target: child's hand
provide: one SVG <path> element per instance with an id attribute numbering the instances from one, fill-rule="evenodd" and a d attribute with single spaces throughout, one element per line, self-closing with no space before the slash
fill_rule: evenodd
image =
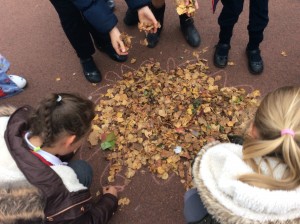
<path id="1" fill-rule="evenodd" d="M 199 9 L 198 1 L 196 0 L 195 1 L 195 5 L 194 3 L 195 7 L 196 10 Z M 190 5 L 191 4 L 190 0 L 186 0 L 186 6 Z M 191 13 L 187 13 L 187 16 L 191 17 L 191 15 L 192 17 L 194 13 L 190 14 Z"/>
<path id="2" fill-rule="evenodd" d="M 126 49 L 124 44 L 122 40 L 121 39 L 121 35 L 119 30 L 116 26 L 110 31 L 109 35 L 110 33 L 110 37 L 112 44 L 113 48 L 114 48 L 118 55 L 126 55 L 129 53 L 125 51 L 127 50 Z"/>
<path id="3" fill-rule="evenodd" d="M 138 15 L 140 23 L 147 24 L 153 24 L 154 28 L 152 32 L 155 33 L 157 32 L 158 24 L 158 23 L 155 17 L 152 12 L 148 6 L 145 6 L 141 8 L 138 11 Z"/>
<path id="4" fill-rule="evenodd" d="M 105 194 L 109 193 L 117 197 L 117 189 L 113 186 L 105 186 L 107 187 L 103 187 L 103 194 Z"/>
<path id="5" fill-rule="evenodd" d="M 195 1 L 195 9 L 198 9 L 199 7 L 198 1 L 196 0 Z M 188 6 L 190 4 L 190 0 L 186 0 L 186 5 Z"/>

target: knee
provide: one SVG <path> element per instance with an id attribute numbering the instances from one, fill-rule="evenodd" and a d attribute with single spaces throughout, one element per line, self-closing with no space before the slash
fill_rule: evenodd
<path id="1" fill-rule="evenodd" d="M 91 184 L 93 176 L 93 170 L 91 166 L 86 161 L 82 160 L 74 160 L 76 161 L 72 161 L 68 164 L 74 171 L 75 172 L 80 183 L 82 183 L 84 186 L 89 187 Z"/>

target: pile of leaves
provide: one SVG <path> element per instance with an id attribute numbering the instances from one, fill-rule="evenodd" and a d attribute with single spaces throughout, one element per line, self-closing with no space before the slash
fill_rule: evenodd
<path id="1" fill-rule="evenodd" d="M 186 188 L 190 188 L 192 179 L 191 174 L 191 163 L 202 146 L 213 139 L 228 142 L 227 134 L 242 134 L 247 123 L 252 117 L 258 105 L 258 98 L 260 94 L 258 90 L 248 93 L 243 88 L 225 87 L 220 87 L 217 83 L 221 82 L 221 76 L 210 77 L 206 74 L 208 68 L 205 62 L 200 60 L 193 64 L 188 64 L 184 67 L 169 71 L 162 70 L 158 62 L 146 64 L 136 71 L 124 74 L 124 79 L 119 81 L 103 95 L 96 108 L 97 114 L 95 118 L 89 140 L 92 145 L 102 145 L 106 149 L 111 149 L 106 152 L 107 158 L 111 163 L 108 179 L 109 182 L 114 182 L 116 174 L 126 167 L 124 171 L 127 178 L 133 177 L 137 171 L 143 167 L 148 167 L 149 171 L 166 180 L 172 173 L 178 175 Z"/>

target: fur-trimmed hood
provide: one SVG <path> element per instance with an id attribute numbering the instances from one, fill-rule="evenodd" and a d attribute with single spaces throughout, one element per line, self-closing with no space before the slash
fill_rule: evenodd
<path id="1" fill-rule="evenodd" d="M 42 224 L 45 217 L 44 212 L 45 202 L 40 191 L 36 188 L 28 183 L 26 180 L 22 182 L 17 182 L 12 184 L 0 186 L 0 223 L 5 224 L 11 224 L 20 223 L 24 224 L 27 223 L 33 224 L 35 223 Z"/>
<path id="2" fill-rule="evenodd" d="M 44 218 L 44 213 L 45 201 L 40 191 L 29 183 L 21 172 L 15 172 L 12 170 L 18 169 L 15 162 L 12 159 L 9 153 L 5 144 L 4 137 L 4 132 L 9 116 L 17 109 L 11 106 L 0 106 L 0 153 L 1 157 L 0 180 L 0 223 L 5 224 L 26 223 L 30 224 L 39 223 L 43 223 Z"/>
<path id="3" fill-rule="evenodd" d="M 254 172 L 242 159 L 242 146 L 229 143 L 222 144 L 215 142 L 203 148 L 199 153 L 194 162 L 193 169 L 194 182 L 202 200 L 209 213 L 218 221 L 223 224 L 282 224 L 286 223 L 293 224 L 300 223 L 300 189 L 299 187 L 294 190 L 288 191 L 272 191 L 265 189 L 254 187 L 237 180 L 238 175 Z M 286 167 L 283 163 L 274 170 L 275 178 L 283 175 Z"/>

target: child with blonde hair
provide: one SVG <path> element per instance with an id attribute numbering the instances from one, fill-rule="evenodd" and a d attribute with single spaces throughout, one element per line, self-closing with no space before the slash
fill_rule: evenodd
<path id="1" fill-rule="evenodd" d="M 188 223 L 200 223 L 205 217 L 207 211 L 217 221 L 224 224 L 249 223 L 261 224 L 274 223 L 280 224 L 287 223 L 300 223 L 300 86 L 296 87 L 282 87 L 266 95 L 258 108 L 248 134 L 242 146 L 231 143 L 212 143 L 201 149 L 193 165 L 194 182 L 200 197 L 196 200 L 197 193 L 194 197 L 193 205 L 186 200 L 185 207 L 186 219 Z"/>
<path id="2" fill-rule="evenodd" d="M 89 189 L 93 175 L 91 166 L 84 160 L 74 160 L 70 162 L 63 159 L 66 155 L 73 154 L 83 143 L 90 130 L 92 121 L 95 115 L 93 102 L 74 94 L 65 93 L 52 94 L 43 100 L 36 109 L 26 106 L 17 109 L 10 107 L 0 107 L 0 202 L 0 223 L 10 224 L 15 223 L 66 223 L 78 224 L 107 223 L 117 209 L 117 189 L 111 186 L 103 188 L 103 195 L 98 202 L 94 204 Z"/>

